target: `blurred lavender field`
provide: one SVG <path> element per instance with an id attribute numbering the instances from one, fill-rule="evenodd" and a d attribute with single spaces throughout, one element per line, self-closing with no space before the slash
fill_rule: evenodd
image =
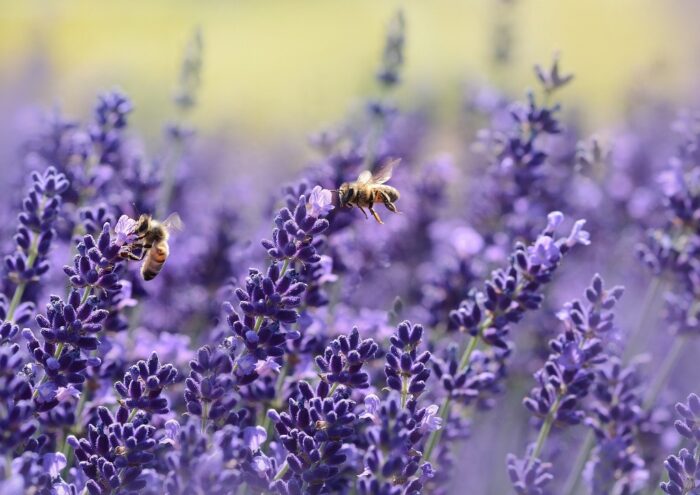
<path id="1" fill-rule="evenodd" d="M 700 325 L 700 122 L 693 57 L 699 40 L 689 24 L 698 7 L 686 1 L 579 5 L 513 0 L 465 6 L 441 0 L 430 10 L 424 4 L 328 6 L 315 1 L 227 7 L 217 2 L 197 12 L 184 3 L 147 5 L 139 21 L 113 5 L 93 11 L 82 2 L 9 7 L 0 19 L 0 58 L 10 70 L 0 77 L 0 182 L 3 267 L 0 295 L 0 494 L 462 494 L 700 495 L 700 371 L 695 356 Z M 342 18 L 357 29 L 357 39 L 331 35 Z"/>

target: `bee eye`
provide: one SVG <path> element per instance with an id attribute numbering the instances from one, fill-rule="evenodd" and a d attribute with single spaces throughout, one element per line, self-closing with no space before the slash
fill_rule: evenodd
<path id="1" fill-rule="evenodd" d="M 343 203 L 346 203 L 353 197 L 354 193 L 354 189 L 350 187 L 343 191 L 341 195 L 341 199 Z"/>

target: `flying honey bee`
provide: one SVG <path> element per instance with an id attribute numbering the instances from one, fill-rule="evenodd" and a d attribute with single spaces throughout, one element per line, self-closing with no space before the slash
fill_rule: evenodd
<path id="1" fill-rule="evenodd" d="M 173 213 L 162 222 L 154 220 L 151 215 L 142 214 L 134 226 L 132 233 L 136 235 L 136 240 L 129 244 L 127 249 L 122 252 L 122 256 L 132 260 L 143 261 L 141 268 L 141 275 L 145 281 L 151 280 L 158 275 L 169 255 L 169 247 L 168 240 L 171 232 L 180 230 L 184 227 L 178 213 Z M 139 250 L 137 255 L 133 250 Z"/>
<path id="2" fill-rule="evenodd" d="M 340 207 L 348 207 L 357 206 L 367 219 L 368 217 L 363 207 L 366 207 L 378 223 L 383 224 L 381 219 L 373 207 L 375 203 L 383 203 L 386 208 L 395 213 L 399 213 L 394 204 L 400 197 L 399 191 L 395 188 L 385 184 L 392 176 L 393 167 L 397 164 L 399 160 L 394 160 L 381 167 L 374 175 L 369 171 L 363 171 L 354 182 L 346 182 L 342 184 L 338 190 L 339 204 Z"/>

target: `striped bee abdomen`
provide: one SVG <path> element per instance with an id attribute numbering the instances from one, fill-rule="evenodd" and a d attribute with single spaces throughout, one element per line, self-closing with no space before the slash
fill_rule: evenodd
<path id="1" fill-rule="evenodd" d="M 161 270 L 169 254 L 169 247 L 167 242 L 160 242 L 152 247 L 148 252 L 144 260 L 141 271 L 142 276 L 145 281 L 149 281 L 156 277 Z"/>

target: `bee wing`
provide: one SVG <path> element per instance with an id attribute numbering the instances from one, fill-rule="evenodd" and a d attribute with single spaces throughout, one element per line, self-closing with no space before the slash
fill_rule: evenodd
<path id="1" fill-rule="evenodd" d="M 366 170 L 359 175 L 357 180 L 356 182 L 360 184 L 365 184 L 369 183 L 372 179 L 372 174 L 370 171 Z"/>
<path id="2" fill-rule="evenodd" d="M 161 224 L 170 232 L 178 232 L 184 230 L 184 225 L 178 213 L 171 213 Z"/>
<path id="3" fill-rule="evenodd" d="M 372 182 L 376 184 L 382 184 L 388 181 L 392 176 L 393 169 L 400 161 L 400 159 L 396 159 L 390 161 L 381 167 L 371 178 Z"/>

